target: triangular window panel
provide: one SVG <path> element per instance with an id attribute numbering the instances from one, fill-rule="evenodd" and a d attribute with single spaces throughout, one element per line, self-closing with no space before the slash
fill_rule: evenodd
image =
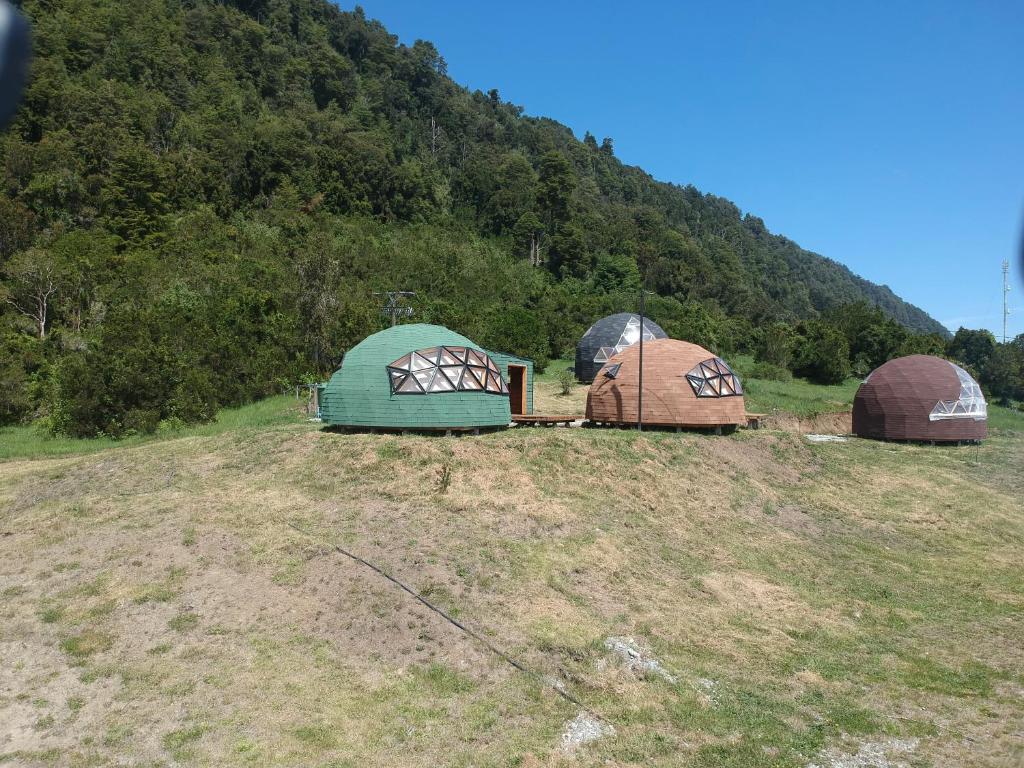
<path id="1" fill-rule="evenodd" d="M 421 394 L 424 392 L 414 376 L 409 376 L 400 384 L 395 393 L 408 394 Z"/>
<path id="2" fill-rule="evenodd" d="M 687 373 L 686 376 L 696 396 L 701 397 L 729 397 L 743 394 L 742 386 L 739 379 L 721 358 L 716 357 L 700 363 Z"/>
<path id="3" fill-rule="evenodd" d="M 497 395 L 508 395 L 508 390 L 498 367 L 490 357 L 482 352 L 464 347 L 434 347 L 407 354 L 387 367 L 392 394 L 412 394 L 441 393 L 459 391 L 481 391 Z"/>
<path id="4" fill-rule="evenodd" d="M 438 371 L 431 382 L 427 392 L 445 392 L 454 391 L 455 387 L 441 371 Z"/>
<path id="5" fill-rule="evenodd" d="M 609 358 L 607 348 L 601 347 L 595 355 L 594 362 L 599 363 L 605 363 Z"/>
<path id="6" fill-rule="evenodd" d="M 987 404 L 979 386 L 970 374 L 959 366 L 950 362 L 960 382 L 960 389 L 959 398 L 954 401 L 940 401 L 933 407 L 928 420 L 961 419 L 969 418 L 978 421 L 987 420 Z"/>
<path id="7" fill-rule="evenodd" d="M 618 375 L 621 368 L 621 363 L 616 363 L 609 366 L 602 372 L 604 376 L 610 379 L 615 379 Z"/>
<path id="8" fill-rule="evenodd" d="M 418 371 L 428 369 L 434 367 L 436 363 L 416 352 L 412 356 L 411 370 Z"/>
<path id="9" fill-rule="evenodd" d="M 464 366 L 460 365 L 458 366 L 444 366 L 440 369 L 447 377 L 451 381 L 453 385 L 457 387 L 464 371 Z"/>

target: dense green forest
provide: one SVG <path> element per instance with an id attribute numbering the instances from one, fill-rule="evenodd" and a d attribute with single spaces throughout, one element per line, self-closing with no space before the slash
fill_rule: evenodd
<path id="1" fill-rule="evenodd" d="M 428 41 L 406 46 L 360 10 L 346 13 L 324 0 L 28 0 L 19 5 L 33 23 L 36 59 L 22 110 L 0 139 L 0 423 L 31 421 L 72 435 L 118 435 L 207 418 L 221 405 L 240 403 L 331 371 L 348 347 L 382 326 L 380 290 L 413 289 L 416 320 L 445 324 L 485 344 L 545 360 L 568 353 L 588 323 L 607 313 L 635 308 L 641 284 L 653 291 L 650 313 L 671 335 L 705 344 L 719 352 L 756 351 L 764 364 L 830 380 L 908 351 L 943 351 L 945 330 L 925 313 L 826 258 L 804 251 L 725 199 L 655 180 L 615 158 L 612 139 L 576 138 L 568 128 L 550 119 L 529 117 L 494 92 L 471 92 L 447 78 L 444 60 Z"/>

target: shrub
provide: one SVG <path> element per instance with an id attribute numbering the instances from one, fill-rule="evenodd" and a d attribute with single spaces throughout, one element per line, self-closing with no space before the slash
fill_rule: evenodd
<path id="1" fill-rule="evenodd" d="M 567 368 L 559 372 L 557 380 L 560 388 L 560 394 L 567 395 L 571 392 L 575 384 L 575 374 L 571 369 Z"/>
<path id="2" fill-rule="evenodd" d="M 832 325 L 818 321 L 812 321 L 803 325 L 801 334 L 796 343 L 793 368 L 793 373 L 820 384 L 839 384 L 850 375 L 849 345 L 844 335 Z"/>
<path id="3" fill-rule="evenodd" d="M 791 381 L 793 377 L 791 372 L 785 368 L 768 362 L 758 362 L 753 364 L 744 372 L 746 377 L 757 379 L 786 382 Z"/>

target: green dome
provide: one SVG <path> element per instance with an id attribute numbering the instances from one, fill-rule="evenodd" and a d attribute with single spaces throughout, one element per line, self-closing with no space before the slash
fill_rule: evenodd
<path id="1" fill-rule="evenodd" d="M 334 425 L 418 429 L 466 428 L 507 426 L 511 419 L 508 389 L 497 367 L 482 349 L 467 338 L 441 326 L 425 324 L 398 325 L 372 335 L 347 352 L 341 365 L 324 387 L 319 397 L 323 422 Z"/>

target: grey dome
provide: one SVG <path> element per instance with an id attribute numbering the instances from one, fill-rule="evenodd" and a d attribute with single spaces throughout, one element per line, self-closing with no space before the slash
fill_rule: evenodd
<path id="1" fill-rule="evenodd" d="M 585 383 L 592 382 L 599 371 L 609 358 L 640 340 L 640 316 L 632 313 L 620 313 L 600 319 L 590 327 L 577 344 L 574 369 L 577 379 Z M 668 337 L 663 329 L 645 315 L 643 322 L 643 337 L 645 341 Z"/>

